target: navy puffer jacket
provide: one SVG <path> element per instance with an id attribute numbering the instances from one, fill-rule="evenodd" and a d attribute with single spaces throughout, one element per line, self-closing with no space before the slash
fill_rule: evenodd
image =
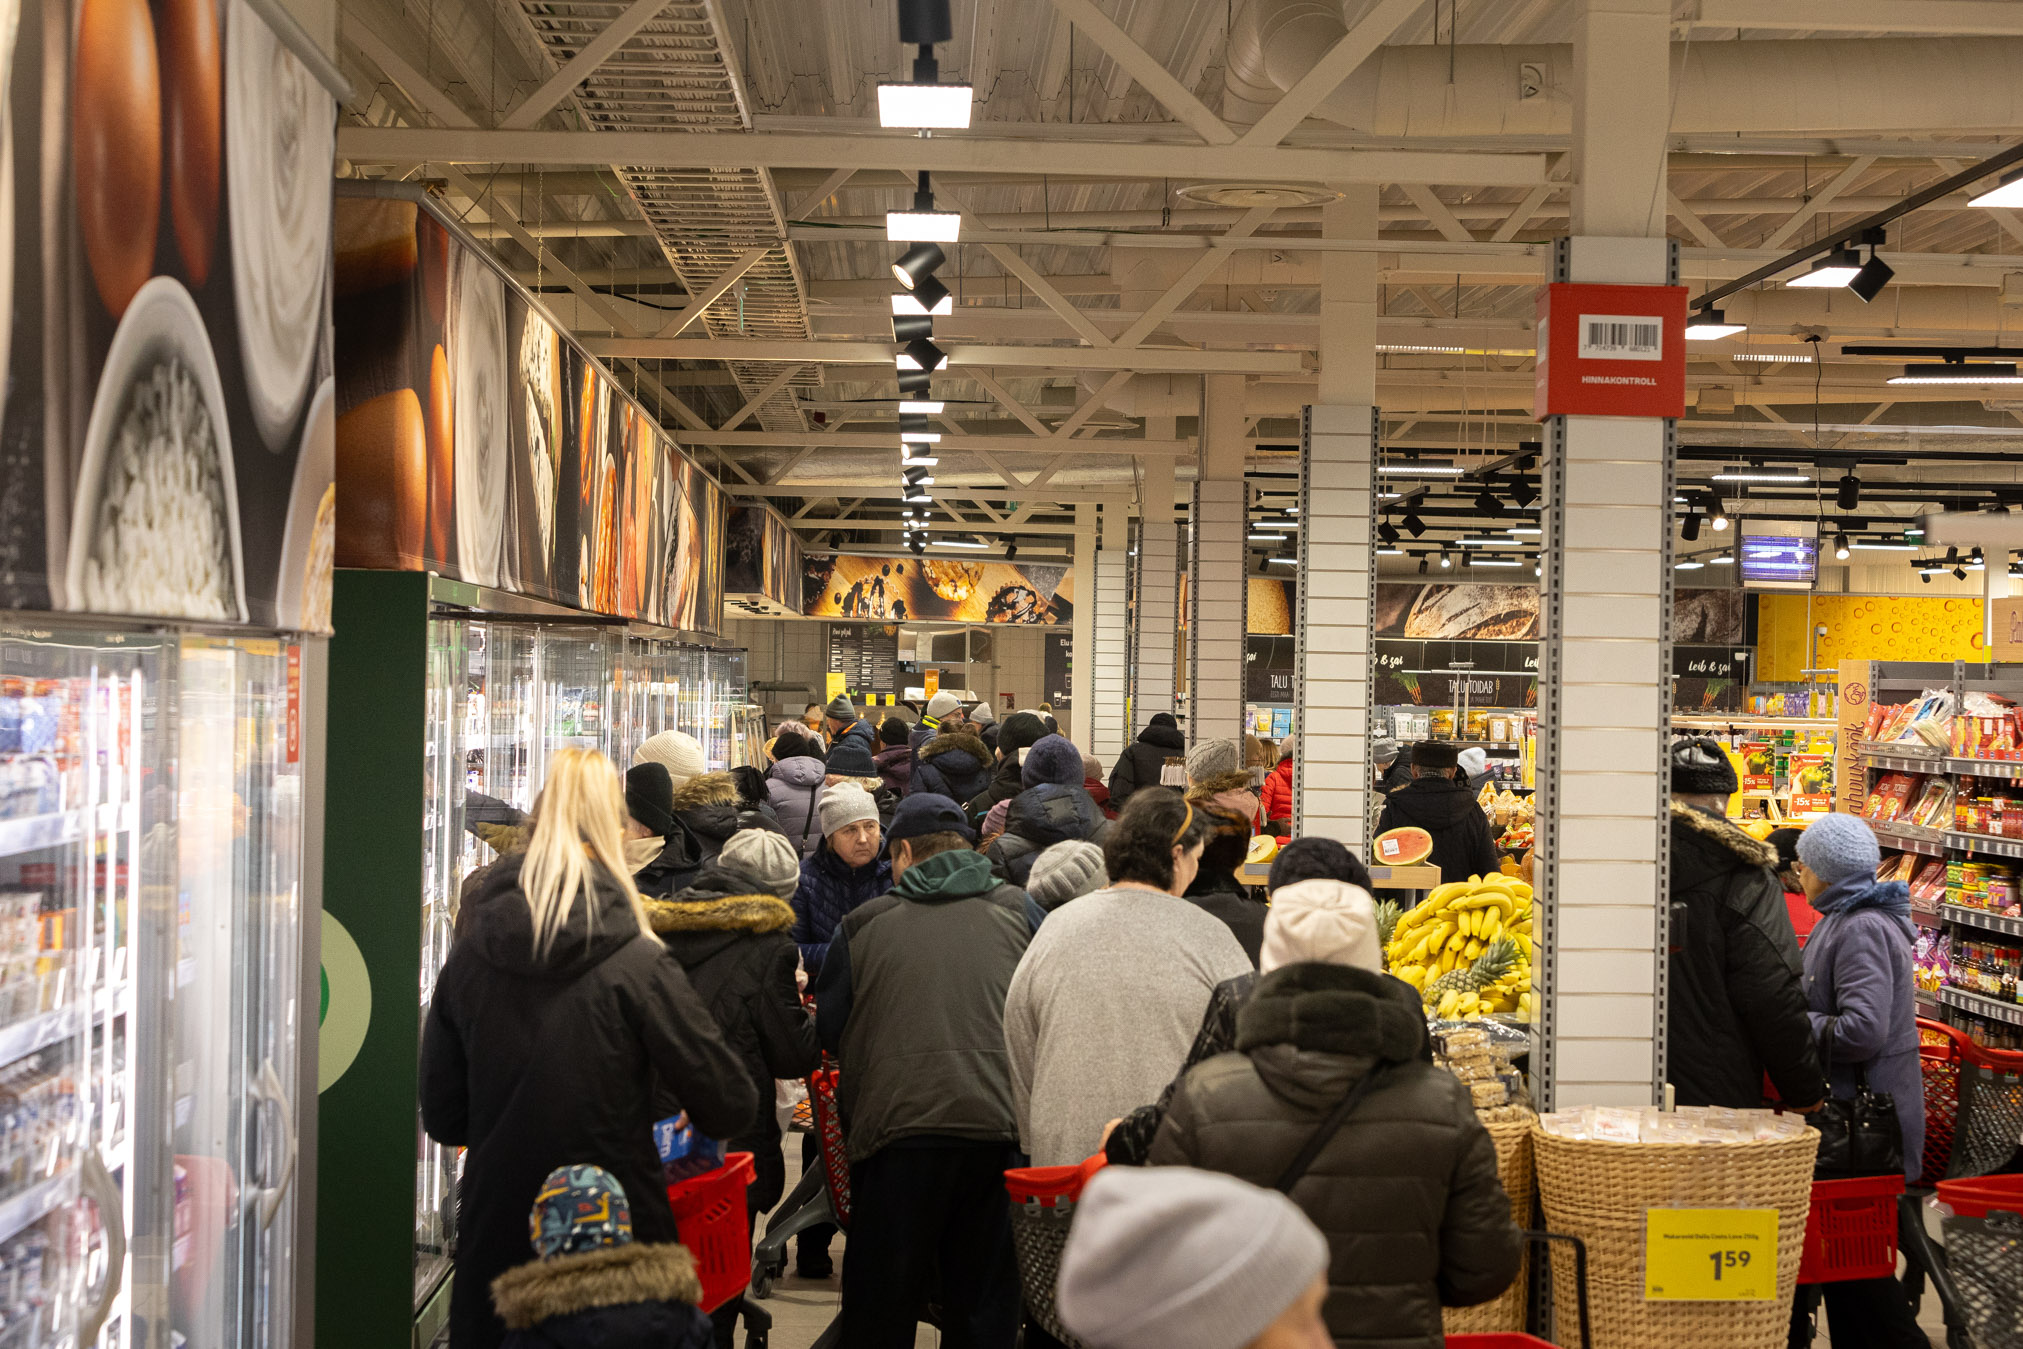
<path id="1" fill-rule="evenodd" d="M 849 869 L 825 843 L 801 863 L 801 881 L 791 902 L 798 918 L 792 931 L 811 983 L 818 976 L 832 936 L 840 921 L 861 904 L 892 889 L 891 865 L 882 852 L 870 865 Z"/>
<path id="2" fill-rule="evenodd" d="M 1084 789 L 1043 782 L 1022 792 L 1009 803 L 1004 832 L 984 850 L 1000 878 L 1024 889 L 1038 853 L 1056 843 L 1078 838 L 1100 844 L 1108 833 L 1109 822 Z"/>
<path id="3" fill-rule="evenodd" d="M 959 803 L 966 802 L 989 784 L 994 764 L 994 757 L 978 736 L 965 727 L 943 732 L 921 746 L 907 795 L 934 793 L 947 796 Z"/>

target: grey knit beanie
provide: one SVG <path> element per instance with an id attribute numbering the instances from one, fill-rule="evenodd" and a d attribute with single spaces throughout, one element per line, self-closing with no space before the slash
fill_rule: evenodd
<path id="1" fill-rule="evenodd" d="M 1099 1170 L 1083 1191 L 1063 1255 L 1056 1305 L 1064 1327 L 1091 1349 L 1239 1349 L 1256 1338 L 1298 1298 L 1328 1265 L 1328 1242 L 1290 1199 L 1231 1177 L 1185 1168 L 1116 1166 Z"/>
<path id="2" fill-rule="evenodd" d="M 842 829 L 858 821 L 867 819 L 877 824 L 879 817 L 874 798 L 861 787 L 849 782 L 839 782 L 822 788 L 817 809 L 823 838 L 827 838 Z"/>
<path id="3" fill-rule="evenodd" d="M 1827 814 L 1808 825 L 1797 841 L 1797 857 L 1829 886 L 1854 876 L 1873 877 L 1881 861 L 1878 842 L 1870 826 L 1861 817 L 1845 814 Z"/>
<path id="4" fill-rule="evenodd" d="M 718 859 L 722 866 L 748 876 L 781 899 L 791 899 L 797 890 L 800 876 L 798 851 L 785 835 L 769 828 L 747 828 L 734 833 L 724 844 Z"/>
<path id="5" fill-rule="evenodd" d="M 1237 739 L 1217 739 L 1197 743 L 1186 755 L 1186 771 L 1191 783 L 1204 784 L 1214 779 L 1245 772 L 1244 747 Z"/>
<path id="6" fill-rule="evenodd" d="M 1027 893 L 1044 909 L 1050 911 L 1071 900 L 1106 886 L 1108 882 L 1103 851 L 1100 846 L 1087 840 L 1071 839 L 1053 844 L 1039 853 L 1032 863 L 1026 887 Z"/>

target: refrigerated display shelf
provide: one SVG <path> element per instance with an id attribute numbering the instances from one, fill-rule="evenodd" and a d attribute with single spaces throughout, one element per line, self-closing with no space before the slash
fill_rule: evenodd
<path id="1" fill-rule="evenodd" d="M 75 1034 L 79 1028 L 82 1012 L 81 1007 L 75 1003 L 10 1024 L 0 1028 L 0 1066 L 6 1065 Z"/>
<path id="2" fill-rule="evenodd" d="M 1928 773 L 1941 770 L 1946 761 L 1934 746 L 1928 754 L 1907 753 L 1901 748 L 1886 750 L 1863 750 L 1860 756 L 1868 766 L 1887 770 L 1917 773 Z"/>
<path id="3" fill-rule="evenodd" d="M 1957 850 L 1973 852 L 1986 856 L 2023 860 L 2023 840 L 1958 831 L 1946 831 L 1943 836 L 1946 845 Z"/>
<path id="4" fill-rule="evenodd" d="M 1907 824 L 1888 824 L 1872 822 L 1872 830 L 1882 846 L 1933 857 L 1944 857 L 1948 838 L 1938 830 Z"/>
<path id="5" fill-rule="evenodd" d="M 7 857 L 72 843 L 80 836 L 80 813 L 75 811 L 59 811 L 43 814 L 0 820 L 0 857 Z"/>
<path id="6" fill-rule="evenodd" d="M 1944 1005 L 2005 1023 L 2023 1026 L 2023 1005 L 1953 987 L 1942 987 L 1938 992 L 1938 1000 Z"/>
<path id="7" fill-rule="evenodd" d="M 2013 780 L 2023 780 L 2023 761 L 2005 761 L 1964 758 L 1948 758 L 1943 761 L 1946 772 L 1983 778 L 2005 778 Z"/>
<path id="8" fill-rule="evenodd" d="M 2023 936 L 2023 918 L 2005 916 L 1972 907 L 1948 904 L 1941 906 L 1941 916 L 1950 921 L 1957 922 L 1992 932 L 2015 936 Z"/>
<path id="9" fill-rule="evenodd" d="M 41 1181 L 0 1202 L 0 1242 L 4 1242 L 78 1196 L 78 1173 L 72 1168 Z"/>

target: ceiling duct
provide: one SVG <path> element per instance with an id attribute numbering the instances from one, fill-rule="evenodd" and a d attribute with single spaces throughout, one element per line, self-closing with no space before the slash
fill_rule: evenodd
<path id="1" fill-rule="evenodd" d="M 645 169 L 613 165 L 673 270 L 691 296 L 703 290 L 753 248 L 774 249 L 705 311 L 698 323 L 713 336 L 806 340 L 810 335 L 803 282 L 788 250 L 778 246 L 786 234 L 779 199 L 768 172 L 746 168 Z M 716 22 L 720 8 L 707 0 L 672 0 L 586 78 L 572 98 L 587 128 L 600 131 L 743 132 L 752 129 L 741 83 Z M 529 27 L 557 69 L 567 64 L 610 24 L 618 7 L 610 0 L 518 0 Z M 767 431 L 806 430 L 791 384 L 779 389 L 754 413 Z M 782 368 L 778 363 L 732 362 L 728 364 L 744 402 L 770 386 Z M 817 375 L 811 367 L 798 378 L 811 386 Z"/>

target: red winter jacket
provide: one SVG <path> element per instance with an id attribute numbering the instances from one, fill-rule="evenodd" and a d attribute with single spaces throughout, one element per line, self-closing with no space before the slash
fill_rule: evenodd
<path id="1" fill-rule="evenodd" d="M 1293 759 L 1289 756 L 1281 759 L 1265 779 L 1260 792 L 1261 814 L 1266 822 L 1265 831 L 1273 833 L 1284 832 L 1274 827 L 1273 822 L 1284 821 L 1289 829 L 1292 809 Z"/>

